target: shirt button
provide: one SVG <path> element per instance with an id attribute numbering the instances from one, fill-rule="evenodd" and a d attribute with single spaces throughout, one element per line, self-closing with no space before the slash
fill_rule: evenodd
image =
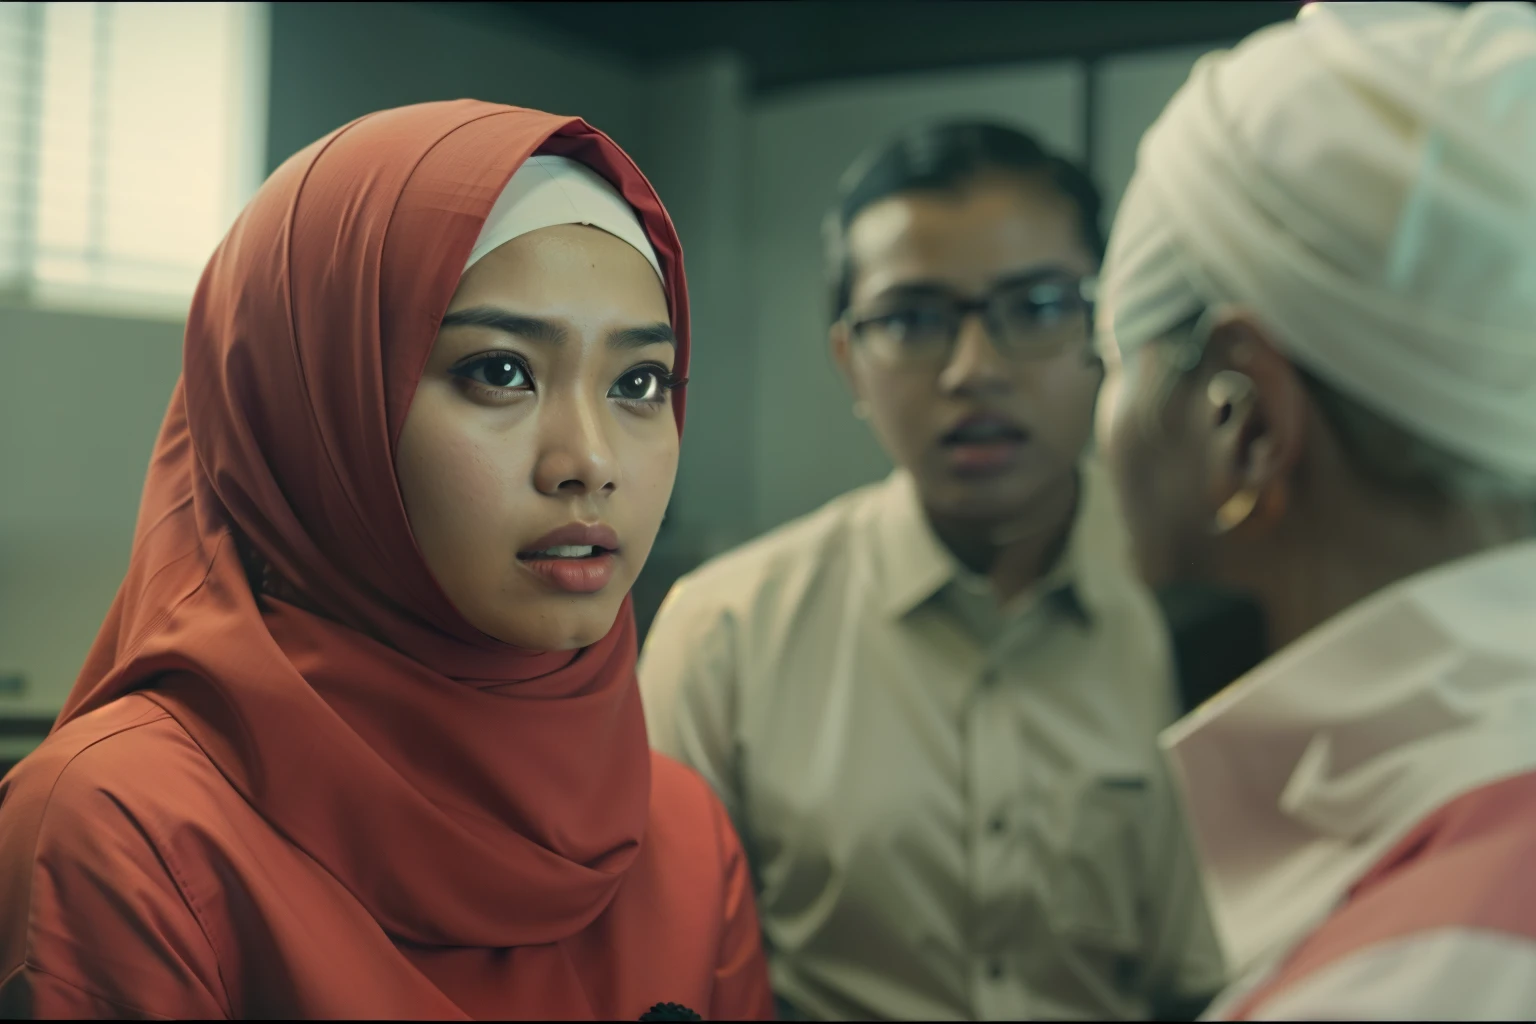
<path id="1" fill-rule="evenodd" d="M 1007 823 L 1003 816 L 1000 814 L 992 817 L 988 823 L 988 829 L 991 834 L 996 835 L 1000 835 L 1006 831 Z"/>
<path id="2" fill-rule="evenodd" d="M 1004 971 L 1002 960 L 994 958 L 988 962 L 986 969 L 988 977 L 994 981 L 998 981 L 1003 977 Z"/>
<path id="3" fill-rule="evenodd" d="M 998 674 L 997 669 L 989 668 L 983 671 L 980 678 L 983 686 L 991 686 L 997 682 Z"/>

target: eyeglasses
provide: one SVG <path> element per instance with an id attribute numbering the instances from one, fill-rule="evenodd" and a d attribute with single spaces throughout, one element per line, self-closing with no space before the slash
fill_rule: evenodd
<path id="1" fill-rule="evenodd" d="M 948 365 L 964 321 L 972 314 L 981 314 L 994 344 L 1007 358 L 1023 361 L 1048 359 L 1089 340 L 1097 278 L 1052 274 L 1005 281 L 975 300 L 935 291 L 896 295 L 884 307 L 856 316 L 844 314 L 852 336 L 881 359 L 899 365 Z"/>

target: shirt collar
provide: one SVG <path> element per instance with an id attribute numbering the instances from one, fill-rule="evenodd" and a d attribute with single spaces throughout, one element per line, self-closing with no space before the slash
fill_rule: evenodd
<path id="1" fill-rule="evenodd" d="M 902 618 L 932 597 L 963 570 L 934 532 L 922 507 L 914 480 L 905 470 L 897 469 L 887 479 L 882 488 L 876 513 L 875 536 L 881 548 L 880 566 L 884 593 L 883 610 L 890 618 Z"/>
<path id="2" fill-rule="evenodd" d="M 961 564 L 937 536 L 927 518 L 912 476 L 899 468 L 883 483 L 876 513 L 875 534 L 882 549 L 881 568 L 885 613 L 892 618 L 905 617 L 948 585 L 990 594 L 990 583 Z M 1081 485 L 1077 512 L 1063 554 L 1043 579 L 1019 598 L 1027 602 L 1036 594 L 1047 595 L 1069 614 L 1088 620 L 1108 599 L 1116 572 L 1129 572 L 1123 534 L 1103 470 L 1094 459 L 1085 459 L 1079 470 Z"/>
<path id="3" fill-rule="evenodd" d="M 1211 909 L 1230 967 L 1239 973 L 1296 941 L 1420 820 L 1457 796 L 1490 782 L 1536 768 L 1536 636 L 1528 627 L 1536 610 L 1536 542 L 1526 542 L 1439 567 L 1379 592 L 1287 647 L 1162 734 L 1201 860 Z"/>

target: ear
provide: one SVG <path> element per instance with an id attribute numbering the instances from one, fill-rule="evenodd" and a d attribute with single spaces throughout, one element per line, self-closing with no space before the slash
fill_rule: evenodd
<path id="1" fill-rule="evenodd" d="M 855 400 L 863 399 L 857 376 L 854 370 L 851 337 L 846 323 L 842 320 L 835 321 L 829 330 L 829 344 L 831 355 Z"/>
<path id="2" fill-rule="evenodd" d="M 1276 347 L 1267 331 L 1249 313 L 1237 311 L 1223 315 L 1213 326 L 1207 346 L 1206 404 L 1209 464 L 1207 476 L 1214 508 L 1244 491 L 1255 498 L 1249 521 L 1260 527 L 1270 526 L 1282 516 L 1288 502 L 1291 476 L 1304 451 L 1308 407 L 1304 387 L 1294 368 Z"/>

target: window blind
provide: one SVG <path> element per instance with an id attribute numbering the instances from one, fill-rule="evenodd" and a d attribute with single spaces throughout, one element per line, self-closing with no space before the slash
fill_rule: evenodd
<path id="1" fill-rule="evenodd" d="M 35 210 L 33 158 L 36 148 L 37 73 L 40 65 L 37 60 L 41 29 L 42 4 L 35 3 L 4 3 L 0 5 L 0 291 L 19 291 L 28 268 Z"/>
<path id="2" fill-rule="evenodd" d="M 47 300 L 94 306 L 135 300 L 184 306 L 209 255 L 261 178 L 265 129 L 266 5 L 253 3 L 82 3 L 0 3 L 0 288 Z"/>

